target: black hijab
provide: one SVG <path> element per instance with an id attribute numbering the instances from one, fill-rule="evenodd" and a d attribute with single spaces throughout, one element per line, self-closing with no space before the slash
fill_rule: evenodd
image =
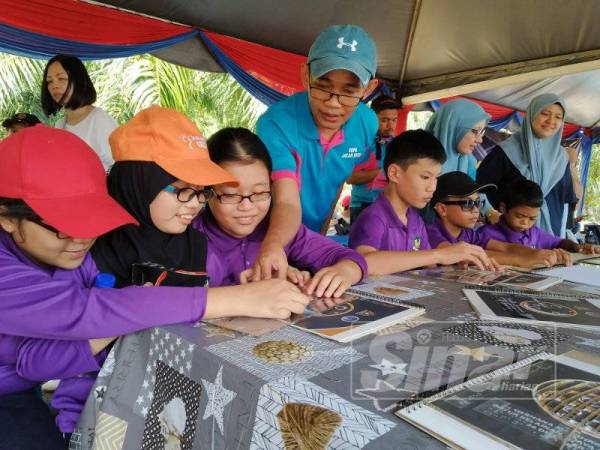
<path id="1" fill-rule="evenodd" d="M 163 188 L 178 180 L 153 162 L 121 161 L 114 164 L 107 179 L 109 193 L 139 222 L 141 226 L 127 225 L 119 228 L 99 238 L 91 249 L 93 258 L 100 271 L 114 274 L 117 280 L 116 287 L 124 287 L 132 284 L 132 264 L 150 262 L 171 268 L 197 272 L 205 272 L 207 245 L 206 236 L 189 225 L 182 234 L 167 234 L 157 229 L 151 219 L 149 205 Z"/>

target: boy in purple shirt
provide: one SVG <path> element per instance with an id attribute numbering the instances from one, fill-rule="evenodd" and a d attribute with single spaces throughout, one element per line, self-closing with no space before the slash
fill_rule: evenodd
<path id="1" fill-rule="evenodd" d="M 258 136 L 243 128 L 226 128 L 218 132 L 207 141 L 211 159 L 240 180 L 240 185 L 235 187 L 222 184 L 214 186 L 209 205 L 194 226 L 208 237 L 207 270 L 214 285 L 228 285 L 247 281 L 262 241 L 267 231 L 271 197 L 270 186 L 271 159 L 265 146 Z M 288 279 L 304 288 L 307 294 L 322 297 L 340 296 L 350 285 L 358 282 L 367 275 L 366 263 L 363 257 L 354 251 L 343 247 L 333 241 L 310 230 L 301 224 L 294 237 L 284 248 L 287 258 L 294 267 L 288 265 L 287 274 Z M 298 271 L 295 266 L 315 272 L 311 281 L 308 272 Z"/>
<path id="2" fill-rule="evenodd" d="M 471 177 L 461 171 L 453 171 L 439 177 L 437 187 L 431 202 L 436 215 L 432 224 L 427 226 L 428 237 L 432 248 L 444 247 L 461 241 L 482 247 L 493 260 L 501 264 L 524 267 L 531 267 L 537 265 L 544 265 L 549 266 L 556 263 L 556 256 L 554 252 L 545 250 L 536 250 L 517 244 L 513 244 L 499 241 L 486 236 L 474 229 L 479 217 L 480 210 L 486 200 L 480 199 L 479 192 L 495 185 L 477 185 Z"/>
<path id="3" fill-rule="evenodd" d="M 549 249 L 555 252 L 559 264 L 571 264 L 571 256 L 566 252 L 593 254 L 600 253 L 600 248 L 590 244 L 579 244 L 573 241 L 555 236 L 543 230 L 535 225 L 539 215 L 544 199 L 543 192 L 537 183 L 523 179 L 513 182 L 502 194 L 502 200 L 499 204 L 499 208 L 502 213 L 501 221 L 495 225 L 486 225 L 480 229 L 480 233 L 487 238 L 503 242 L 513 243 L 536 249 Z"/>
<path id="4" fill-rule="evenodd" d="M 466 262 L 474 264 L 481 269 L 493 270 L 494 266 L 481 247 L 462 242 L 445 247 L 431 250 L 424 223 L 416 210 L 424 207 L 431 199 L 435 190 L 441 167 L 446 157 L 444 149 L 440 142 L 430 134 L 422 130 L 412 130 L 400 134 L 388 144 L 384 161 L 384 169 L 388 182 L 384 190 L 372 205 L 363 211 L 352 227 L 349 242 L 349 246 L 365 256 L 369 269 L 369 274 L 387 274 L 437 264 L 453 264 L 459 262 Z"/>

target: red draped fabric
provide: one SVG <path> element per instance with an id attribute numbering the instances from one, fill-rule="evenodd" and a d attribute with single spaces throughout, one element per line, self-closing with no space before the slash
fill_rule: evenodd
<path id="1" fill-rule="evenodd" d="M 301 65 L 306 62 L 306 56 L 280 50 L 216 33 L 205 31 L 206 35 L 229 57 L 247 73 L 274 89 L 287 95 L 304 90 L 301 83 L 300 70 Z"/>
<path id="2" fill-rule="evenodd" d="M 1 20 L 3 24 L 31 32 L 66 40 L 97 44 L 120 45 L 141 44 L 171 38 L 191 31 L 190 27 L 168 23 L 161 20 L 146 17 L 111 8 L 82 2 L 74 0 L 0 0 Z"/>
<path id="3" fill-rule="evenodd" d="M 188 26 L 178 25 L 104 6 L 91 4 L 76 0 L 0 0 L 1 16 L 0 23 L 18 29 L 37 34 L 67 41 L 108 45 L 137 45 L 155 42 L 180 36 L 193 30 Z M 206 35 L 213 41 L 215 45 L 246 73 L 273 89 L 285 95 L 289 95 L 303 90 L 300 77 L 300 67 L 306 60 L 306 56 L 288 52 L 212 32 L 205 31 Z M 470 99 L 481 105 L 495 120 L 513 113 L 512 109 L 483 101 Z M 406 128 L 406 117 L 411 108 L 404 107 L 399 113 L 398 132 Z M 564 135 L 570 135 L 578 129 L 577 125 L 567 123 L 564 127 Z M 445 102 L 457 97 L 450 97 L 439 101 Z"/>

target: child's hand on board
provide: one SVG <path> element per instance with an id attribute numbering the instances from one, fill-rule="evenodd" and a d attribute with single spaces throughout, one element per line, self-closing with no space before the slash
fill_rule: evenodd
<path id="1" fill-rule="evenodd" d="M 240 312 L 244 315 L 251 317 L 287 319 L 292 313 L 302 314 L 309 302 L 310 298 L 306 295 L 295 285 L 285 280 L 276 279 L 264 280 L 250 283 L 247 288 L 246 295 L 250 295 L 251 300 L 239 298 L 240 302 L 244 304 L 240 306 Z"/>
<path id="2" fill-rule="evenodd" d="M 557 260 L 556 264 L 561 264 L 567 266 L 573 265 L 572 264 L 572 259 L 569 253 L 563 249 L 557 248 L 553 250 L 555 252 Z"/>
<path id="3" fill-rule="evenodd" d="M 345 291 L 349 287 L 360 280 L 362 276 L 362 272 L 358 264 L 352 261 L 345 260 L 339 262 L 332 266 L 326 267 L 316 273 L 306 288 L 305 292 L 316 297 L 340 297 Z"/>
<path id="4" fill-rule="evenodd" d="M 302 289 L 309 283 L 311 279 L 311 274 L 307 271 L 302 271 L 292 266 L 288 266 L 287 271 L 287 280 L 296 285 Z"/>
<path id="5" fill-rule="evenodd" d="M 558 257 L 557 253 L 552 250 L 538 250 L 533 253 L 532 258 L 528 258 L 526 267 L 532 267 L 530 268 L 539 267 L 552 267 L 558 263 Z"/>
<path id="6" fill-rule="evenodd" d="M 307 285 L 311 278 L 310 273 L 306 271 L 302 271 L 292 266 L 288 266 L 287 269 L 286 278 L 287 280 L 301 288 L 303 288 Z M 240 284 L 246 284 L 255 281 L 253 278 L 253 268 L 250 268 L 243 271 L 239 274 Z M 277 278 L 275 275 L 271 278 Z"/>
<path id="7" fill-rule="evenodd" d="M 600 254 L 600 247 L 592 244 L 587 243 L 585 244 L 579 244 L 578 252 L 586 254 L 590 254 L 592 255 L 596 254 Z"/>
<path id="8" fill-rule="evenodd" d="M 478 246 L 462 242 L 458 243 L 442 247 L 439 247 L 435 250 L 439 253 L 438 263 L 442 265 L 450 265 L 458 263 L 475 265 L 480 270 L 485 270 L 494 271 L 498 270 L 490 260 L 484 249 Z"/>

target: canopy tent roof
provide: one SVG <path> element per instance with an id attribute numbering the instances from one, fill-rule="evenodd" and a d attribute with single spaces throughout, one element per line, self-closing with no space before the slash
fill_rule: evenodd
<path id="1" fill-rule="evenodd" d="M 524 110 L 532 96 L 549 90 L 565 97 L 568 106 L 567 121 L 591 128 L 600 121 L 600 69 L 600 49 L 600 35 L 593 27 L 600 22 L 600 9 L 596 0 L 509 0 L 379 0 L 375 2 L 360 0 L 251 0 L 230 0 L 223 2 L 208 0 L 101 0 L 95 3 L 109 5 L 167 20 L 220 33 L 298 54 L 306 54 L 316 35 L 328 25 L 339 23 L 353 23 L 361 26 L 374 36 L 378 49 L 378 76 L 402 87 L 399 92 L 405 102 L 410 104 L 456 95 L 467 95 L 520 110 Z M 158 56 L 169 61 L 206 70 L 216 70 L 215 64 L 198 42 L 184 42 L 159 51 Z"/>

